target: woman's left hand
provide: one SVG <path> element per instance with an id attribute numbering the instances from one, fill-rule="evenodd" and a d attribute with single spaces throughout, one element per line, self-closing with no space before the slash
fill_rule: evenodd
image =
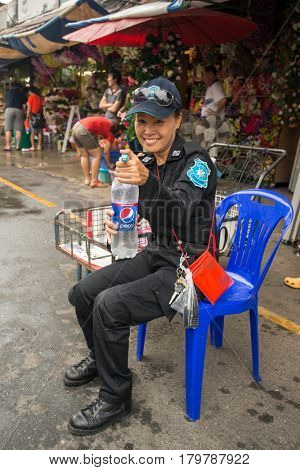
<path id="1" fill-rule="evenodd" d="M 143 164 L 139 159 L 129 148 L 125 150 L 121 150 L 121 154 L 127 154 L 129 157 L 129 161 L 125 163 L 120 161 L 116 162 L 116 167 L 114 175 L 118 180 L 119 182 L 128 184 L 141 185 L 145 184 L 149 176 L 149 171 Z"/>

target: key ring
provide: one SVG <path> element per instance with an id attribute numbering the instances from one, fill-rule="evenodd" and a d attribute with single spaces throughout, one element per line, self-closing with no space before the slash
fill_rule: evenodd
<path id="1" fill-rule="evenodd" d="M 180 265 L 176 270 L 177 276 L 179 277 L 183 275 L 184 273 L 184 267 L 183 269 Z"/>

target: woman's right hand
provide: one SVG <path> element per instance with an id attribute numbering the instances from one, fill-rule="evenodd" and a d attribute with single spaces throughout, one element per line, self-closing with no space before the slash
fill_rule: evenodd
<path id="1" fill-rule="evenodd" d="M 118 228 L 117 224 L 113 223 L 111 219 L 114 214 L 114 211 L 111 209 L 106 209 L 105 211 L 106 217 L 104 221 L 105 228 L 107 239 L 107 241 L 110 245 L 112 242 L 112 236 L 117 234 L 118 233 L 117 228 Z"/>

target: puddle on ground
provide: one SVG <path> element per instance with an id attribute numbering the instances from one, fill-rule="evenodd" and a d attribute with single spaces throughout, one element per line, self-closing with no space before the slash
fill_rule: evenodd
<path id="1" fill-rule="evenodd" d="M 2 189 L 0 189 L 0 208 L 9 209 L 20 209 L 25 207 L 20 197 L 12 196 L 13 195 L 8 195 L 6 190 Z"/>

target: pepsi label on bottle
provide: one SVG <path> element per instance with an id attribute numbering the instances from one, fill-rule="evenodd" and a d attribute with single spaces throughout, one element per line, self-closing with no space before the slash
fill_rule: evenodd
<path id="1" fill-rule="evenodd" d="M 132 231 L 135 229 L 137 221 L 138 203 L 127 204 L 125 205 L 116 203 L 112 203 L 112 209 L 114 213 L 112 221 L 118 225 L 118 230 L 124 232 L 128 231 Z"/>

